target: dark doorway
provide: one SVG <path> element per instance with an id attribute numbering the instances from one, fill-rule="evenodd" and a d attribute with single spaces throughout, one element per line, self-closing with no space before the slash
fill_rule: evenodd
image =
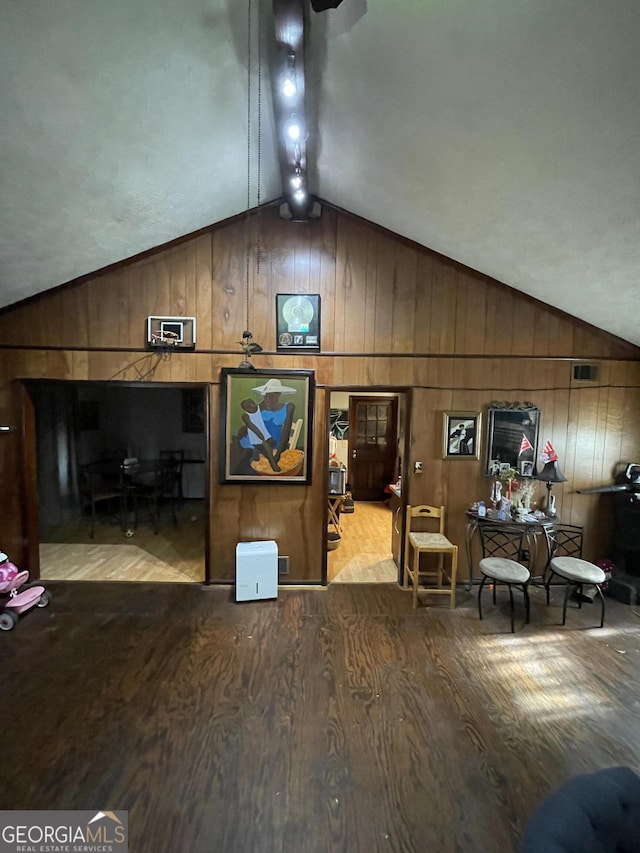
<path id="1" fill-rule="evenodd" d="M 181 480 L 176 489 L 184 520 L 191 523 L 189 534 L 200 539 L 196 570 L 201 577 L 185 577 L 184 580 L 205 580 L 205 556 L 208 551 L 208 445 L 206 431 L 185 431 L 184 410 L 184 385 L 149 383 L 59 381 L 36 380 L 26 384 L 33 403 L 37 462 L 38 524 L 41 576 L 46 579 L 49 570 L 54 570 L 59 580 L 61 547 L 67 539 L 76 549 L 68 552 L 72 580 L 81 560 L 105 563 L 105 577 L 99 577 L 99 569 L 86 565 L 87 580 L 141 579 L 135 576 L 113 577 L 114 563 L 105 559 L 106 551 L 119 544 L 140 551 L 146 579 L 171 580 L 170 563 L 179 564 L 179 559 L 161 559 L 164 539 L 165 554 L 185 552 L 177 544 L 187 536 L 184 526 L 163 525 L 157 536 L 143 518 L 135 529 L 114 524 L 105 511 L 98 530 L 92 530 L 83 501 L 82 470 L 100 460 L 159 459 L 169 452 L 178 454 L 185 464 L 180 467 Z M 189 386 L 189 394 L 199 394 L 208 423 L 206 386 Z M 158 569 L 156 578 L 148 577 L 156 564 Z M 175 536 L 175 548 L 167 541 Z"/>

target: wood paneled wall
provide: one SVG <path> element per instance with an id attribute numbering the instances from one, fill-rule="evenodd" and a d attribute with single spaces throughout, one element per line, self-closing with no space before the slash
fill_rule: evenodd
<path id="1" fill-rule="evenodd" d="M 5 387 L 12 380 L 26 377 L 83 380 L 192 382 L 211 383 L 211 568 L 214 579 L 233 578 L 236 542 L 256 538 L 276 538 L 281 554 L 290 555 L 290 580 L 320 580 L 324 555 L 326 425 L 329 388 L 411 390 L 407 473 L 419 459 L 424 473 L 407 477 L 408 501 L 447 504 L 450 537 L 464 543 L 464 510 L 472 501 L 489 496 L 483 461 L 442 460 L 442 411 L 458 409 L 484 412 L 492 400 L 531 400 L 542 409 L 541 440 L 551 439 L 569 483 L 554 489 L 563 519 L 587 525 L 587 556 L 599 557 L 609 549 L 610 511 L 607 497 L 576 495 L 575 488 L 610 482 L 616 462 L 640 460 L 640 350 L 449 260 L 325 204 L 321 219 L 305 223 L 281 221 L 274 206 L 214 227 L 191 238 L 85 280 L 59 288 L 0 313 L 0 374 Z M 256 367 L 314 369 L 318 386 L 313 444 L 313 483 L 310 487 L 218 485 L 219 368 L 237 366 L 241 357 L 238 342 L 247 325 L 266 351 L 255 358 Z M 275 352 L 275 294 L 280 292 L 321 294 L 321 354 L 284 356 Z M 197 316 L 197 351 L 161 358 L 145 349 L 146 317 L 151 314 Z M 599 365 L 597 383 L 573 382 L 572 363 L 584 360 Z"/>

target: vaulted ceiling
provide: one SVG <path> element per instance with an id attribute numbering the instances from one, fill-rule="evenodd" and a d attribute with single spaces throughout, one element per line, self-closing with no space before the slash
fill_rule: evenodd
<path id="1" fill-rule="evenodd" d="M 640 7 L 636 0 L 416 0 L 345 0 L 335 9 L 317 12 L 305 4 L 306 178 L 313 195 L 377 223 L 636 344 L 640 344 L 640 78 L 638 70 Z M 0 306 L 5 306 L 201 228 L 283 195 L 269 68 L 277 57 L 272 0 L 252 0 L 261 13 L 262 47 L 258 64 L 256 23 L 250 33 L 247 0 L 6 0 L 0 6 Z M 260 100 L 260 155 L 257 161 L 257 96 Z"/>

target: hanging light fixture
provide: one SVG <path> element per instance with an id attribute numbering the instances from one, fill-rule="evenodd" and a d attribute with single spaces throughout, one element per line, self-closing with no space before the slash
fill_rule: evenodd
<path id="1" fill-rule="evenodd" d="M 253 47 L 252 21 L 253 17 L 253 1 L 248 0 L 247 51 L 247 226 L 247 241 L 245 271 L 245 326 L 240 343 L 244 356 L 239 366 L 242 369 L 255 369 L 251 361 L 252 355 L 262 351 L 261 345 L 253 341 L 253 336 L 250 330 L 250 311 L 251 305 L 250 296 L 252 272 L 259 275 L 259 257 L 260 253 L 259 232 L 259 212 L 261 200 L 261 62 L 262 16 L 260 0 L 258 0 L 257 25 L 257 99 L 256 178 L 256 201 L 257 213 L 253 218 L 251 214 L 252 202 L 252 135 L 253 105 L 252 101 L 253 69 L 252 65 Z M 256 260 L 252 271 L 252 259 Z"/>

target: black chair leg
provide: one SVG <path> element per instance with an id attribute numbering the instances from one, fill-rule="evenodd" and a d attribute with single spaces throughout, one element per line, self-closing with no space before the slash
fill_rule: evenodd
<path id="1" fill-rule="evenodd" d="M 546 601 L 548 607 L 550 603 L 550 587 L 551 583 L 554 573 L 552 569 L 550 568 L 544 583 L 546 591 Z"/>
<path id="2" fill-rule="evenodd" d="M 482 620 L 481 597 L 482 591 L 484 587 L 485 583 L 487 579 L 484 575 L 479 587 L 478 598 L 478 605 L 479 619 Z"/>
<path id="3" fill-rule="evenodd" d="M 605 611 L 605 602 L 603 594 L 600 585 L 596 585 L 597 594 L 598 594 L 601 600 L 601 620 L 600 625 L 601 629 L 604 625 Z"/>
<path id="4" fill-rule="evenodd" d="M 511 628 L 511 633 L 515 633 L 514 616 L 514 602 L 512 586 L 511 584 L 508 584 L 509 595 L 510 599 Z"/>
<path id="5" fill-rule="evenodd" d="M 528 585 L 523 583 L 523 592 L 525 604 L 526 618 L 526 624 L 530 624 L 530 601 L 528 591 Z"/>
<path id="6" fill-rule="evenodd" d="M 566 613 L 569 593 L 571 585 L 568 581 L 565 588 L 565 591 L 563 605 L 562 621 L 562 625 L 566 625 Z"/>

